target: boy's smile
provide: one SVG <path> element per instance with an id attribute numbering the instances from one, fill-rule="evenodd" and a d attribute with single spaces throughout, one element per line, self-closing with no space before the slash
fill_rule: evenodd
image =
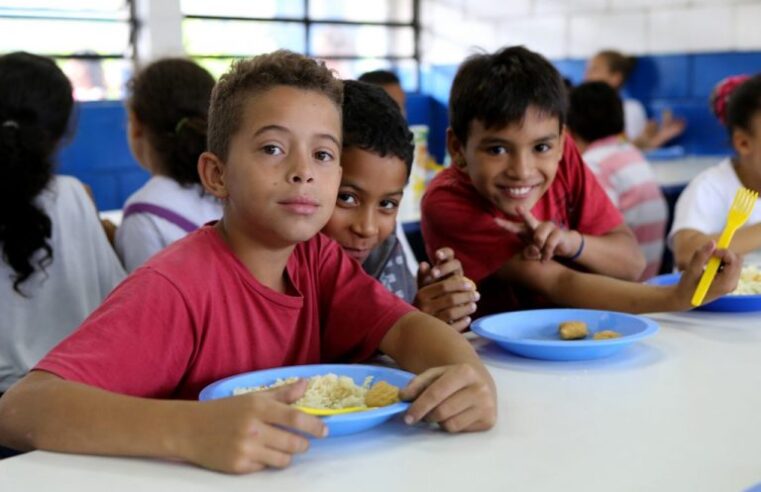
<path id="1" fill-rule="evenodd" d="M 221 166 L 222 196 L 225 200 L 224 223 L 234 227 L 224 227 L 229 233 L 232 228 L 248 236 L 248 240 L 273 247 L 286 247 L 310 239 L 325 225 L 333 210 L 341 173 L 339 162 L 341 143 L 341 121 L 338 109 L 330 99 L 315 91 L 298 89 L 287 86 L 277 86 L 247 100 L 239 129 L 231 139 L 227 159 Z"/>
<path id="2" fill-rule="evenodd" d="M 370 252 L 394 232 L 398 208 L 407 179 L 407 167 L 400 158 L 389 155 L 382 157 L 375 153 L 358 148 L 352 147 L 344 150 L 341 159 L 343 173 L 339 190 L 336 208 L 323 231 L 339 243 L 347 253 L 361 263 L 369 256 Z"/>
<path id="3" fill-rule="evenodd" d="M 486 129 L 478 119 L 471 123 L 467 143 L 463 146 L 450 130 L 448 135 L 450 151 L 454 159 L 454 165 L 469 176 L 475 188 L 506 215 L 518 216 L 517 207 L 521 206 L 529 210 L 535 205 L 550 186 L 555 176 L 563 148 L 563 135 L 557 117 L 549 117 L 530 105 L 525 114 L 523 121 L 497 129 Z"/>

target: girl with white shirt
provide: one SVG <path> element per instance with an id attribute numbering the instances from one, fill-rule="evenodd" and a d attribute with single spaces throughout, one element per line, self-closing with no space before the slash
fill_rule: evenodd
<path id="1" fill-rule="evenodd" d="M 71 177 L 54 175 L 54 156 L 67 130 L 73 105 L 72 87 L 68 79 L 51 59 L 25 53 L 11 53 L 0 57 L 0 218 L 0 395 L 22 377 L 54 346 L 73 331 L 123 278 L 125 274 L 103 231 L 94 205 L 82 183 Z"/>
<path id="2" fill-rule="evenodd" d="M 748 79 L 733 78 L 720 82 L 712 101 L 713 109 L 719 119 L 727 126 L 736 155 L 701 173 L 690 182 L 677 201 L 672 229 L 669 235 L 669 244 L 673 249 L 677 266 L 681 269 L 685 267 L 691 254 L 709 239 L 717 240 L 726 222 L 727 214 L 738 188 L 743 186 L 754 191 L 761 191 L 761 74 Z M 747 223 L 736 232 L 730 247 L 734 252 L 745 255 L 745 264 L 761 265 L 761 203 L 757 203 Z"/>
<path id="3" fill-rule="evenodd" d="M 187 59 L 165 59 L 154 62 L 141 71 L 130 83 L 130 97 L 127 103 L 128 117 L 128 138 L 132 152 L 140 164 L 153 175 L 148 182 L 128 198 L 124 208 L 122 222 L 116 233 L 115 247 L 127 270 L 131 272 L 160 250 L 206 223 L 221 217 L 223 205 L 212 196 L 203 192 L 197 170 L 198 156 L 206 149 L 206 130 L 208 109 L 214 78 L 204 69 Z"/>

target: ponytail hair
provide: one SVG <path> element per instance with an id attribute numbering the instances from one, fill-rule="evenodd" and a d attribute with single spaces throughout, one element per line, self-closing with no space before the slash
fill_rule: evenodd
<path id="1" fill-rule="evenodd" d="M 37 270 L 43 271 L 53 260 L 53 251 L 49 241 L 52 229 L 50 217 L 36 204 L 36 198 L 47 186 L 53 175 L 53 156 L 67 130 L 73 105 L 72 87 L 68 79 L 51 59 L 21 52 L 0 55 L 0 177 L 0 246 L 3 261 L 13 269 L 12 281 L 14 290 L 23 296 L 21 285 Z"/>
<path id="2" fill-rule="evenodd" d="M 207 118 L 211 92 L 215 82 L 210 73 L 192 61 L 179 58 L 169 58 L 153 62 L 138 73 L 129 83 L 130 94 L 127 105 L 139 122 L 146 128 L 148 141 L 158 154 L 161 167 L 160 172 L 170 177 L 182 185 L 200 184 L 197 168 L 198 156 L 206 150 Z"/>
<path id="3" fill-rule="evenodd" d="M 614 73 L 620 73 L 622 77 L 622 83 L 626 83 L 634 69 L 636 65 L 637 61 L 636 57 L 624 55 L 623 53 L 613 50 L 603 50 L 596 55 L 604 59 L 610 71 Z"/>
<path id="4" fill-rule="evenodd" d="M 735 90 L 752 77 L 742 74 L 724 78 L 715 85 L 709 98 L 709 107 L 718 120 L 725 126 L 730 127 L 727 117 L 728 103 Z M 734 126 L 743 126 L 742 124 L 738 125 L 738 120 L 743 118 L 737 118 L 737 110 L 742 108 L 736 108 L 734 122 Z"/>

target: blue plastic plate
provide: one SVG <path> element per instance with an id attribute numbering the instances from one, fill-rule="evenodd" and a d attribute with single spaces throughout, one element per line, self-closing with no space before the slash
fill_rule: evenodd
<path id="1" fill-rule="evenodd" d="M 715 312 L 746 312 L 761 311 L 761 295 L 726 295 L 709 302 L 694 309 Z M 647 283 L 655 285 L 672 285 L 678 283 L 682 273 L 674 273 L 656 276 L 648 280 Z"/>
<path id="2" fill-rule="evenodd" d="M 496 314 L 476 320 L 471 327 L 472 331 L 483 337 L 493 341 L 506 350 L 525 357 L 537 359 L 565 361 L 598 359 L 610 356 L 633 343 L 657 332 L 658 326 L 654 321 L 639 316 L 615 312 L 579 309 L 543 309 Z M 569 341 L 560 339 L 558 333 L 559 324 L 566 321 L 582 321 L 586 323 L 590 334 L 587 339 Z M 603 330 L 612 330 L 622 334 L 620 338 L 601 340 L 592 340 L 593 334 Z"/>
<path id="3" fill-rule="evenodd" d="M 367 376 L 373 376 L 373 383 L 383 380 L 401 388 L 405 387 L 415 375 L 401 370 L 379 366 L 336 364 L 320 364 L 285 367 L 246 373 L 226 378 L 209 385 L 202 390 L 199 396 L 199 400 L 207 400 L 231 397 L 235 388 L 244 387 L 253 387 L 273 384 L 279 379 L 294 377 L 304 378 L 331 373 L 341 376 L 350 376 L 356 384 L 362 385 Z M 329 437 L 341 436 L 360 432 L 376 426 L 388 420 L 395 415 L 406 411 L 410 404 L 406 402 L 400 402 L 385 407 L 361 412 L 322 417 L 329 430 Z"/>

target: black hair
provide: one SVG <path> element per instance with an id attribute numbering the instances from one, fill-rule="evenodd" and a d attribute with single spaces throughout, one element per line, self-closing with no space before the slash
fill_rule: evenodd
<path id="1" fill-rule="evenodd" d="M 567 124 L 570 130 L 589 143 L 609 136 L 621 134 L 624 130 L 624 119 L 623 106 L 617 91 L 605 82 L 599 81 L 595 82 L 586 82 L 576 87 L 570 92 Z"/>
<path id="2" fill-rule="evenodd" d="M 381 87 L 360 81 L 346 80 L 344 84 L 343 119 L 343 148 L 357 148 L 378 154 L 382 157 L 391 156 L 397 157 L 405 163 L 409 177 L 414 154 L 414 138 L 397 104 Z"/>
<path id="3" fill-rule="evenodd" d="M 127 104 L 139 122 L 146 127 L 148 141 L 158 153 L 161 167 L 160 172 L 170 177 L 182 185 L 200 184 L 200 178 L 197 171 L 197 163 L 199 155 L 206 150 L 207 122 L 209 103 L 215 81 L 210 73 L 192 61 L 180 58 L 169 58 L 154 62 L 139 72 L 129 83 L 130 96 Z"/>
<path id="4" fill-rule="evenodd" d="M 396 74 L 387 70 L 376 70 L 374 71 L 366 72 L 359 76 L 358 80 L 370 84 L 377 85 L 400 84 L 400 81 Z"/>
<path id="5" fill-rule="evenodd" d="M 36 198 L 48 186 L 53 174 L 53 157 L 59 143 L 67 132 L 73 105 L 72 86 L 66 76 L 51 59 L 21 52 L 0 55 L 0 169 L 3 175 L 0 181 L 0 244 L 2 248 L 2 258 L 13 270 L 13 289 L 24 296 L 20 286 L 38 269 L 42 271 L 53 261 L 53 251 L 49 241 L 52 231 L 51 219 L 36 202 Z"/>
<path id="6" fill-rule="evenodd" d="M 726 123 L 730 134 L 736 129 L 742 129 L 750 132 L 754 115 L 761 111 L 761 74 L 757 74 L 741 84 L 732 91 L 728 98 L 726 112 Z M 757 131 L 761 131 L 761 129 L 756 129 Z"/>
<path id="7" fill-rule="evenodd" d="M 613 50 L 604 50 L 599 52 L 596 56 L 603 58 L 610 72 L 622 74 L 622 84 L 628 80 L 637 63 L 636 57 L 624 55 L 623 53 Z"/>
<path id="8" fill-rule="evenodd" d="M 534 107 L 544 114 L 558 118 L 561 128 L 565 119 L 567 107 L 567 94 L 561 75 L 549 61 L 540 55 L 521 46 L 515 46 L 501 49 L 493 54 L 476 54 L 467 58 L 459 68 L 455 76 L 450 95 L 449 106 L 449 114 L 450 124 L 455 135 L 461 142 L 466 143 L 471 122 L 475 120 L 481 121 L 486 128 L 501 128 L 513 123 L 522 122 L 528 107 Z"/>

